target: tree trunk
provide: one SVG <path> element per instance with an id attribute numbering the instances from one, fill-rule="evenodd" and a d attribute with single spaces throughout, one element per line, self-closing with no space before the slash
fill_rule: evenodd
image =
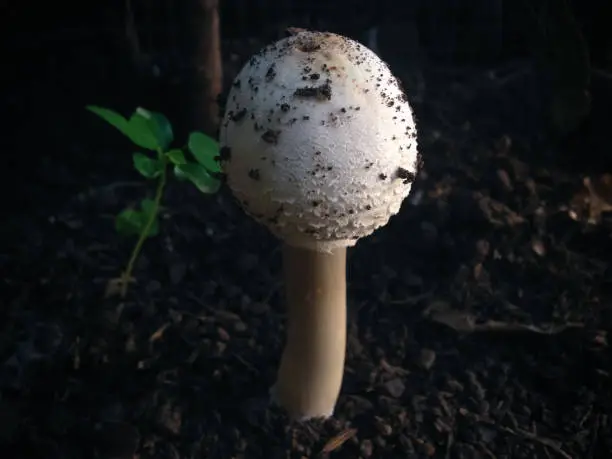
<path id="1" fill-rule="evenodd" d="M 196 79 L 196 85 L 195 116 L 197 129 L 216 138 L 219 121 L 219 109 L 217 103 L 217 99 L 222 90 L 222 69 L 219 14 L 219 0 L 199 0 L 200 9 L 198 19 L 196 23 L 196 35 L 200 39 L 196 59 L 197 66 Z"/>

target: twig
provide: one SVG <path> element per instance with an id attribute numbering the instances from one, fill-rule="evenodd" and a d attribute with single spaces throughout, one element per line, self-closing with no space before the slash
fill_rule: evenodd
<path id="1" fill-rule="evenodd" d="M 587 457 L 590 458 L 594 458 L 595 456 L 595 449 L 598 439 L 599 432 L 600 426 L 600 416 L 598 413 L 595 418 L 594 426 L 593 431 L 591 442 L 589 448 Z"/>
<path id="2" fill-rule="evenodd" d="M 483 444 L 479 444 L 479 446 L 483 453 L 487 455 L 489 459 L 497 459 L 497 456 L 488 448 Z"/>
<path id="3" fill-rule="evenodd" d="M 117 182 L 101 186 L 88 188 L 76 194 L 72 199 L 81 199 L 82 197 L 87 195 L 92 196 L 96 194 L 113 191 L 120 188 L 138 187 L 142 187 L 146 184 L 139 182 L 131 182 L 126 181 L 122 182 Z"/>
<path id="4" fill-rule="evenodd" d="M 424 299 L 429 298 L 433 296 L 433 292 L 429 291 L 431 292 L 426 292 L 421 294 L 410 296 L 400 299 L 393 299 L 388 301 L 389 304 L 401 305 L 410 304 L 416 304 Z"/>
<path id="5" fill-rule="evenodd" d="M 447 440 L 446 444 L 445 459 L 450 459 L 451 455 L 451 450 L 454 443 L 454 435 L 452 430 L 448 432 Z"/>
<path id="6" fill-rule="evenodd" d="M 527 332 L 546 335 L 553 335 L 558 334 L 568 329 L 577 329 L 584 328 L 584 324 L 580 322 L 570 322 L 558 325 L 552 324 L 546 324 L 546 326 L 541 326 L 492 320 L 477 324 L 474 316 L 468 312 L 455 310 L 447 303 L 439 301 L 435 302 L 423 311 L 422 315 L 429 320 L 448 326 L 456 331 L 464 333 L 487 332 Z"/>
<path id="7" fill-rule="evenodd" d="M 512 428 L 499 425 L 493 420 L 471 412 L 464 408 L 460 408 L 459 413 L 462 415 L 478 422 L 485 424 L 501 431 L 533 442 L 549 448 L 565 459 L 575 459 L 562 449 L 560 443 L 554 440 L 534 434 L 519 427 Z"/>
<path id="8" fill-rule="evenodd" d="M 558 442 L 548 438 L 539 436 L 519 428 L 515 430 L 504 426 L 499 426 L 492 424 L 497 428 L 502 431 L 516 436 L 520 436 L 524 438 L 540 444 L 551 449 L 561 456 L 566 459 L 574 459 L 562 449 Z"/>

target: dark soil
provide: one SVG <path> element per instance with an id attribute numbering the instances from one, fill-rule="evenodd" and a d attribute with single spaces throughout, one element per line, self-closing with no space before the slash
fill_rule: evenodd
<path id="1" fill-rule="evenodd" d="M 345 382 L 334 419 L 294 426 L 267 404 L 266 393 L 273 382 L 285 332 L 278 242 L 243 214 L 225 191 L 211 198 L 179 183 L 169 187 L 161 235 L 147 243 L 135 273 L 137 280 L 126 299 L 104 298 L 106 283 L 122 271 L 134 241 L 121 239 L 114 233 L 112 215 L 154 190 L 130 172 L 130 145 L 109 140 L 118 135 L 83 112 L 85 103 L 97 103 L 96 84 L 119 91 L 102 58 L 85 46 L 64 62 L 39 62 L 46 70 L 13 92 L 13 104 L 22 111 L 17 133 L 27 155 L 43 142 L 49 152 L 34 164 L 18 164 L 11 171 L 25 178 L 10 190 L 13 205 L 2 226 L 2 295 L 0 349 L 0 456 L 17 459 L 126 458 L 266 458 L 451 458 L 612 458 L 612 353 L 607 339 L 612 323 L 612 241 L 609 222 L 589 227 L 570 219 L 562 207 L 581 186 L 580 174 L 589 172 L 589 161 L 566 163 L 557 143 L 542 135 L 527 77 L 509 83 L 487 82 L 483 72 L 426 74 L 427 92 L 416 108 L 425 167 L 400 215 L 350 252 L 349 283 L 350 323 Z M 73 60 L 82 78 L 78 90 L 61 84 Z M 128 87 L 114 106 L 129 111 L 140 103 Z M 584 141 L 610 149 L 592 125 Z M 36 134 L 25 122 L 46 124 L 46 132 Z"/>

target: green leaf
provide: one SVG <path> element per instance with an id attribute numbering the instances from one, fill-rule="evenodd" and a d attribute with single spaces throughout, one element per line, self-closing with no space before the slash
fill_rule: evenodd
<path id="1" fill-rule="evenodd" d="M 186 163 L 188 164 L 176 165 L 174 169 L 175 175 L 182 180 L 187 179 L 193 183 L 202 193 L 215 193 L 220 188 L 220 181 L 209 173 L 205 167 L 195 163 Z"/>
<path id="2" fill-rule="evenodd" d="M 197 161 L 209 171 L 214 173 L 222 171 L 216 158 L 219 153 L 219 145 L 214 139 L 200 132 L 194 132 L 189 135 L 188 145 L 189 149 Z"/>
<path id="3" fill-rule="evenodd" d="M 173 140 L 173 132 L 171 124 L 163 114 L 149 111 L 139 106 L 128 120 L 113 110 L 91 105 L 85 108 L 97 115 L 115 127 L 130 139 L 134 143 L 140 147 L 155 151 L 159 149 L 165 151 Z"/>
<path id="4" fill-rule="evenodd" d="M 136 111 L 133 114 L 129 120 L 129 136 L 132 141 L 133 142 L 140 147 L 155 151 L 161 147 L 154 133 L 151 128 L 149 119 Z"/>
<path id="5" fill-rule="evenodd" d="M 126 209 L 119 213 L 115 220 L 115 227 L 118 233 L 127 236 L 138 236 L 143 232 L 150 216 L 152 212 L 156 212 L 154 200 L 144 199 L 141 203 L 141 210 L 131 209 Z M 147 236 L 150 237 L 156 236 L 159 232 L 159 222 L 157 216 L 156 216 L 148 232 Z"/>
<path id="6" fill-rule="evenodd" d="M 132 209 L 125 209 L 116 216 L 115 223 L 115 227 L 117 232 L 125 236 L 139 235 L 144 230 L 144 221 L 142 212 Z"/>
<path id="7" fill-rule="evenodd" d="M 170 122 L 163 114 L 147 110 L 141 107 L 138 107 L 132 117 L 130 121 L 131 123 L 133 119 L 135 123 L 141 124 L 140 120 L 144 120 L 148 130 L 152 136 L 155 142 L 157 148 L 159 148 L 163 151 L 166 151 L 174 138 L 173 130 Z"/>
<path id="8" fill-rule="evenodd" d="M 175 150 L 167 151 L 166 155 L 171 163 L 176 165 L 185 164 L 187 163 L 183 151 L 178 149 L 173 149 Z"/>
<path id="9" fill-rule="evenodd" d="M 126 136 L 130 137 L 129 133 L 129 129 L 128 122 L 123 116 L 116 112 L 112 110 L 96 106 L 90 105 L 85 107 L 86 109 L 97 115 L 104 120 L 116 128 L 120 131 Z"/>
<path id="10" fill-rule="evenodd" d="M 152 179 L 158 177 L 162 172 L 164 166 L 162 162 L 158 160 L 150 158 L 150 157 L 142 153 L 133 153 L 133 163 L 136 170 L 142 175 L 147 178 Z"/>
<path id="11" fill-rule="evenodd" d="M 154 200 L 148 198 L 144 198 L 141 202 L 141 209 L 148 215 L 156 211 L 156 207 L 155 202 Z"/>
<path id="12" fill-rule="evenodd" d="M 115 127 L 130 139 L 134 143 L 139 146 L 151 150 L 156 150 L 161 147 L 161 143 L 157 139 L 154 127 L 151 126 L 152 114 L 143 109 L 138 109 L 127 121 L 123 116 L 112 110 L 95 106 L 87 106 L 86 108 L 100 117 Z"/>

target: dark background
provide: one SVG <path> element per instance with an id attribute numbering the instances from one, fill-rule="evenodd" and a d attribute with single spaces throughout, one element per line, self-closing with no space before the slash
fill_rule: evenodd
<path id="1" fill-rule="evenodd" d="M 161 77 L 153 78 L 150 69 L 135 70 L 130 63 L 124 36 L 124 3 L 116 1 L 71 3 L 3 2 L 1 19 L 5 33 L 2 72 L 2 105 L 6 113 L 6 145 L 11 145 L 6 178 L 18 177 L 38 183 L 47 179 L 34 176 L 32 168 L 48 161 L 74 165 L 86 171 L 98 166 L 91 154 L 71 146 L 80 139 L 97 143 L 109 141 L 95 134 L 98 123 L 81 110 L 87 103 L 108 106 L 129 112 L 134 106 L 141 105 L 167 113 L 183 133 L 195 127 L 185 107 L 193 103 L 193 88 L 189 81 L 197 32 L 194 13 L 198 8 L 197 1 L 178 2 L 134 2 L 133 8 L 145 51 L 151 54 L 151 62 L 161 67 Z M 550 0 L 531 2 L 525 0 L 492 2 L 481 0 L 464 1 L 448 0 L 395 2 L 391 0 L 371 2 L 351 1 L 221 1 L 221 27 L 227 59 L 230 44 L 255 39 L 261 43 L 280 37 L 286 25 L 330 29 L 365 41 L 367 28 L 379 24 L 382 31 L 382 54 L 401 54 L 406 41 L 406 24 L 416 23 L 422 50 L 435 62 L 462 65 L 496 65 L 514 59 L 532 57 L 533 46 L 529 41 L 529 33 L 537 26 L 529 8 L 554 7 L 555 2 Z M 609 1 L 571 1 L 576 18 L 589 45 L 593 64 L 601 69 L 612 68 L 609 26 L 612 16 Z M 495 22 L 495 4 L 503 10 L 499 22 Z M 34 136 L 37 140 L 36 145 L 30 144 Z"/>
<path id="2" fill-rule="evenodd" d="M 126 299 L 104 298 L 104 285 L 122 271 L 134 242 L 115 235 L 112 215 L 150 195 L 152 187 L 131 169 L 131 144 L 83 108 L 89 104 L 110 107 L 128 116 L 138 105 L 167 114 L 179 140 L 196 128 L 199 7 L 197 0 L 132 2 L 145 59 L 133 63 L 125 35 L 125 3 L 113 0 L 68 3 L 3 1 L 0 7 L 2 137 L 0 251 L 0 456 L 12 459 L 159 458 L 312 458 L 327 448 L 335 458 L 612 458 L 612 353 L 607 342 L 612 331 L 612 227 L 609 212 L 597 225 L 569 217 L 568 207 L 585 214 L 583 179 L 612 171 L 612 78 L 612 1 L 571 1 L 571 10 L 588 47 L 589 66 L 574 65 L 576 43 L 561 32 L 560 48 L 537 40 L 561 6 L 554 0 L 288 1 L 220 1 L 224 88 L 251 54 L 267 42 L 282 37 L 287 26 L 325 29 L 368 42 L 370 29 L 379 27 L 379 52 L 405 84 L 419 123 L 419 144 L 426 164 L 399 216 L 349 253 L 349 338 L 345 380 L 335 419 L 297 427 L 265 404 L 285 336 L 279 243 L 242 213 L 225 189 L 213 197 L 174 182 L 167 189 L 160 236 L 147 241 L 134 273 L 137 280 Z M 561 93 L 574 127 L 554 131 L 547 102 Z M 587 89 L 592 109 L 582 117 L 578 99 Z M 562 59 L 542 60 L 542 48 Z"/>

